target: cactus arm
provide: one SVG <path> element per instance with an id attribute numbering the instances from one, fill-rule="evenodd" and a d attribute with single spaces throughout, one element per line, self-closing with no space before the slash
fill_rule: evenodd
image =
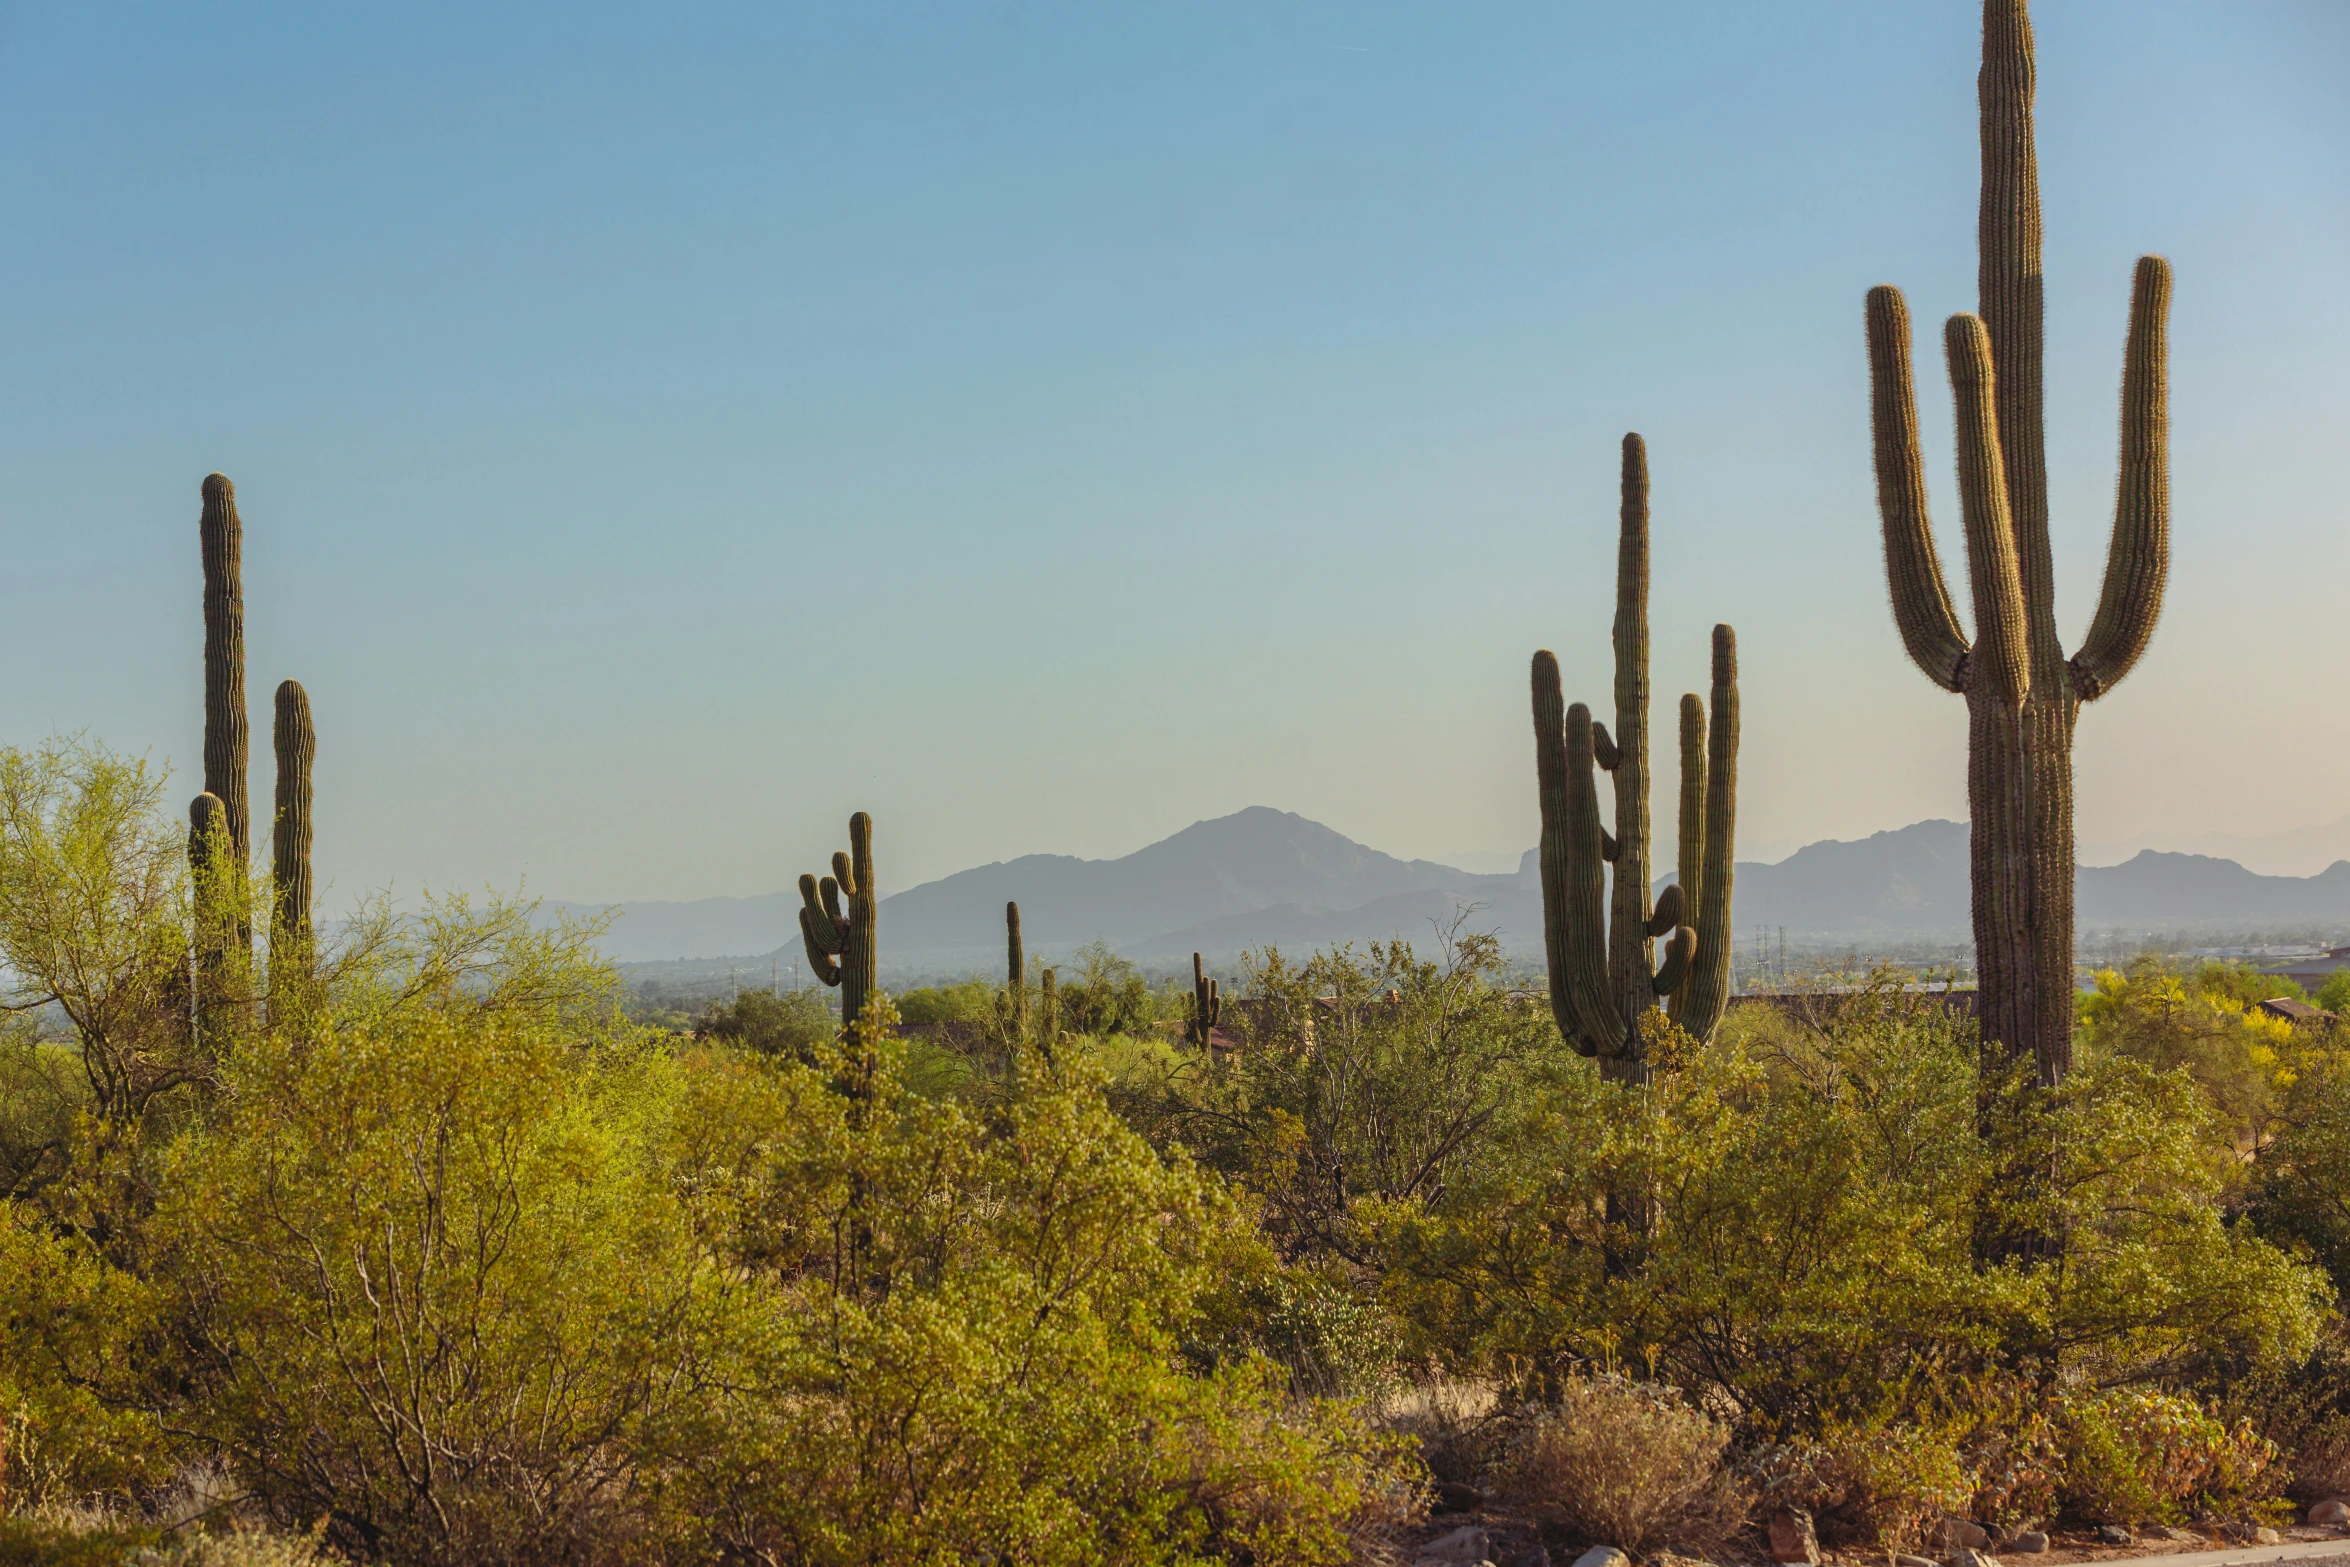
<path id="1" fill-rule="evenodd" d="M 1681 925 L 1685 901 L 1682 889 L 1678 884 L 1669 884 L 1657 898 L 1654 910 L 1646 926 L 1646 932 L 1652 938 L 1665 936 Z"/>
<path id="2" fill-rule="evenodd" d="M 2101 696 L 2127 674 L 2149 643 L 2163 602 L 2168 566 L 2167 320 L 2171 289 L 2170 265 L 2160 256 L 2146 256 L 2137 263 L 2125 358 L 2120 437 L 2121 467 L 2114 524 L 2100 600 L 2089 631 L 2071 663 L 2076 694 L 2085 701 Z"/>
<path id="3" fill-rule="evenodd" d="M 1538 857 L 1543 891 L 1545 950 L 1554 1019 L 1562 1035 L 1580 1054 L 1593 1055 L 1617 1033 L 1606 998 L 1602 867 L 1596 786 L 1591 777 L 1591 720 L 1586 706 L 1565 707 L 1556 656 L 1544 649 L 1533 656 L 1531 680 L 1542 830 Z"/>
<path id="4" fill-rule="evenodd" d="M 852 816 L 849 825 L 854 886 L 843 886 L 850 895 L 848 949 L 844 956 L 844 1004 L 852 1002 L 860 1018 L 865 1001 L 877 991 L 877 895 L 871 845 L 871 817 L 861 810 Z"/>
<path id="5" fill-rule="evenodd" d="M 1698 1041 L 1710 1038 L 1726 1009 L 1731 980 L 1732 934 L 1732 888 L 1734 873 L 1736 766 L 1740 730 L 1734 630 L 1726 624 L 1716 625 L 1713 636 L 1711 717 L 1707 771 L 1704 846 L 1694 918 L 1696 946 L 1688 981 L 1672 999 L 1674 1020 Z"/>
<path id="6" fill-rule="evenodd" d="M 798 913 L 805 948 L 812 972 L 819 981 L 829 987 L 837 987 L 841 981 L 841 971 L 833 955 L 832 938 L 820 912 L 804 906 Z"/>
<path id="7" fill-rule="evenodd" d="M 1697 946 L 1696 932 L 1685 924 L 1675 929 L 1667 946 L 1664 958 L 1650 983 L 1656 996 L 1672 997 L 1680 991 L 1690 973 Z"/>
<path id="8" fill-rule="evenodd" d="M 1995 403 L 1995 384 L 1989 335 L 1979 318 L 1964 314 L 1950 317 L 1945 333 L 1957 417 L 1960 485 L 1978 641 L 1969 672 L 1970 681 L 1983 679 L 2010 709 L 2020 708 L 2030 692 L 2032 671 L 2025 595 L 2006 483 Z"/>
<path id="9" fill-rule="evenodd" d="M 1702 700 L 1694 693 L 1684 694 L 1680 706 L 1680 782 L 1676 882 L 1688 907 L 1693 911 L 1702 904 L 1704 847 L 1706 823 L 1706 720 Z"/>
<path id="10" fill-rule="evenodd" d="M 846 921 L 840 901 L 841 884 L 837 878 L 828 875 L 818 883 L 821 911 L 827 922 L 836 927 L 845 927 Z"/>
<path id="11" fill-rule="evenodd" d="M 201 490 L 200 544 L 204 578 L 205 674 L 205 715 L 204 756 L 205 790 L 223 802 L 232 855 L 242 864 L 250 853 L 247 772 L 249 733 L 244 684 L 244 623 L 241 584 L 241 525 L 230 480 L 216 472 L 203 479 Z"/>
<path id="12" fill-rule="evenodd" d="M 1594 756 L 1599 768 L 1612 773 L 1619 764 L 1621 753 L 1615 742 L 1609 735 L 1604 724 L 1596 720 L 1592 723 Z"/>
<path id="13" fill-rule="evenodd" d="M 2002 465 L 2029 623 L 2035 678 L 2053 678 L 2062 656 L 2058 647 L 2046 475 L 2043 383 L 2044 299 L 2041 196 L 2038 187 L 2034 129 L 2035 63 L 2027 0 L 1984 0 L 1978 86 L 1980 178 L 1978 217 L 1978 312 L 1988 333 Z"/>
<path id="14" fill-rule="evenodd" d="M 1897 289 L 1881 285 L 1867 295 L 1867 334 L 1870 364 L 1874 461 L 1887 576 L 1896 626 L 1912 659 L 1927 676 L 1947 691 L 1962 691 L 1969 643 L 1959 624 L 1938 557 L 1930 523 L 1910 356 L 1911 329 L 1905 304 Z"/>
<path id="15" fill-rule="evenodd" d="M 297 681 L 285 680 L 275 693 L 273 743 L 276 763 L 275 816 L 273 827 L 271 962 L 273 982 L 281 966 L 297 971 L 306 968 L 312 935 L 313 766 L 316 750 L 315 732 L 306 691 Z"/>
<path id="16" fill-rule="evenodd" d="M 1603 825 L 1599 829 L 1601 858 L 1611 864 L 1619 859 L 1619 842 Z"/>

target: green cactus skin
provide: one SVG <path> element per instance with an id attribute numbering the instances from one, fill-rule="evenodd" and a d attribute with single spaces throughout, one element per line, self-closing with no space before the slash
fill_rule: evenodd
<path id="1" fill-rule="evenodd" d="M 1060 1012 L 1057 988 L 1057 970 L 1048 967 L 1041 971 L 1038 1017 L 1038 1040 L 1045 1060 L 1049 1065 L 1053 1060 L 1060 1033 Z"/>
<path id="2" fill-rule="evenodd" d="M 194 981 L 193 1025 L 198 1049 L 216 1056 L 222 1052 L 233 1029 L 238 998 L 231 958 L 236 931 L 233 855 L 226 803 L 206 791 L 191 800 L 188 851 L 192 882 Z"/>
<path id="3" fill-rule="evenodd" d="M 1211 1048 L 1213 1031 L 1220 1021 L 1221 1000 L 1217 981 L 1205 975 L 1202 954 L 1194 952 L 1194 989 L 1190 1012 L 1186 1022 L 1185 1036 L 1188 1042 L 1202 1049 Z"/>
<path id="4" fill-rule="evenodd" d="M 1662 997 L 1673 999 L 1676 1021 L 1702 1041 L 1710 1037 L 1727 1003 L 1738 718 L 1734 635 L 1726 624 L 1714 630 L 1712 734 L 1693 694 L 1682 702 L 1681 876 L 1650 904 L 1648 768 L 1648 479 L 1644 441 L 1632 433 L 1623 440 L 1617 612 L 1614 625 L 1616 735 L 1592 720 L 1588 706 L 1564 704 L 1558 662 L 1548 649 L 1534 654 L 1531 677 L 1542 831 L 1540 852 L 1547 961 L 1554 1018 L 1575 1049 L 1598 1059 L 1608 1080 L 1643 1085 L 1650 1077 L 1640 1023 Z M 1593 765 L 1613 774 L 1616 826 L 1612 835 L 1601 824 Z M 1603 913 L 1604 861 L 1614 865 L 1612 908 Z M 1670 935 L 1662 965 L 1651 969 L 1651 942 Z"/>
<path id="5" fill-rule="evenodd" d="M 2136 265 L 2121 392 L 2120 483 L 2100 602 L 2081 647 L 2067 659 L 2057 637 L 2044 444 L 2041 222 L 2033 132 L 2034 48 L 2026 0 L 1985 0 L 1980 78 L 1979 314 L 1951 317 L 1944 335 L 1956 406 L 1958 471 L 1976 638 L 1960 628 L 1935 548 L 1928 514 L 1904 299 L 1889 285 L 1870 290 L 1866 307 L 1875 473 L 1894 618 L 1906 650 L 1930 680 L 1968 701 L 1972 908 L 1984 1039 L 2012 1060 L 2031 1062 L 2042 1085 L 2056 1086 L 2071 1072 L 2074 981 L 2072 738 L 2080 705 L 2112 689 L 2144 653 L 2159 615 L 2168 573 L 2167 325 L 2172 273 L 2163 257 L 2146 255 Z"/>
<path id="6" fill-rule="evenodd" d="M 876 902 L 871 851 L 871 818 L 860 810 L 849 822 L 850 852 L 833 855 L 833 874 L 819 881 L 813 875 L 802 875 L 798 882 L 804 898 L 799 918 L 809 962 L 819 981 L 842 990 L 842 1021 L 844 1030 L 860 1020 L 866 1000 L 876 991 Z"/>
<path id="7" fill-rule="evenodd" d="M 244 685 L 244 643 L 241 580 L 241 525 L 230 480 L 215 472 L 203 480 L 200 537 L 204 581 L 205 669 L 205 733 L 203 746 L 205 791 L 223 802 L 231 848 L 239 865 L 248 861 L 250 846 L 247 785 L 249 732 Z"/>
<path id="8" fill-rule="evenodd" d="M 1006 903 L 1007 954 L 1007 982 L 1005 994 L 1005 1014 L 1012 1037 L 1016 1040 L 1024 1036 L 1028 1019 L 1027 996 L 1025 986 L 1025 959 L 1019 907 L 1015 900 Z"/>
<path id="9" fill-rule="evenodd" d="M 296 680 L 282 681 L 275 694 L 273 738 L 276 766 L 272 877 L 271 965 L 273 982 L 282 966 L 305 972 L 309 966 L 312 940 L 312 808 L 313 798 L 312 769 L 317 746 L 307 691 Z"/>

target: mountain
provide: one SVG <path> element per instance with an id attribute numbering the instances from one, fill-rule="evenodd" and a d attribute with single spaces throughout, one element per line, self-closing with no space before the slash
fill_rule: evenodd
<path id="1" fill-rule="evenodd" d="M 1197 824 L 1127 856 L 1106 861 L 1038 854 L 974 868 L 884 898 L 879 917 L 885 970 L 899 974 L 992 971 L 1001 962 L 1004 902 L 1017 899 L 1030 952 L 1055 959 L 1096 938 L 1143 962 L 1177 965 L 1195 949 L 1218 959 L 1271 944 L 1298 953 L 1332 944 L 1404 937 L 1424 946 L 1466 908 L 1470 928 L 1495 931 L 1513 954 L 1537 958 L 1541 949 L 1540 884 L 1532 850 L 1513 874 L 1479 874 L 1434 861 L 1396 859 L 1295 814 L 1259 807 Z M 1934 819 L 1857 840 L 1810 843 L 1777 863 L 1739 863 L 1732 920 L 1738 934 L 1768 926 L 1813 939 L 1963 938 L 1969 926 L 1968 827 Z M 2078 870 L 2077 918 L 2080 928 L 2234 928 L 2350 921 L 2350 861 L 2311 877 L 2261 876 L 2225 858 L 2146 851 L 2119 865 Z M 762 964 L 777 951 L 790 964 L 797 951 L 796 891 L 758 897 L 621 905 L 605 946 L 613 958 L 631 962 L 739 957 Z"/>

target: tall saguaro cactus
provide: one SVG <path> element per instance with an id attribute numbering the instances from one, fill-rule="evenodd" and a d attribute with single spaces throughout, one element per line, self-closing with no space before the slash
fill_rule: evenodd
<path id="1" fill-rule="evenodd" d="M 1194 990 L 1189 1017 L 1186 1022 L 1186 1041 L 1205 1050 L 1211 1046 L 1213 1031 L 1220 1020 L 1221 999 L 1217 981 L 1205 975 L 1202 954 L 1194 952 Z"/>
<path id="2" fill-rule="evenodd" d="M 1547 959 L 1553 1012 L 1562 1034 L 1612 1081 L 1644 1084 L 1650 1077 L 1643 1023 L 1662 997 L 1674 999 L 1676 1020 L 1700 1040 L 1711 1035 L 1727 1002 L 1738 724 L 1734 633 L 1724 624 L 1714 631 L 1712 734 L 1708 736 L 1694 694 L 1683 701 L 1681 877 L 1651 903 L 1648 738 L 1648 478 L 1644 441 L 1630 433 L 1623 441 L 1617 607 L 1613 630 L 1615 734 L 1593 719 L 1587 706 L 1563 702 L 1558 661 L 1548 649 L 1534 654 L 1531 677 L 1542 829 L 1540 855 Z M 1601 824 L 1593 765 L 1612 774 L 1616 825 L 1612 835 Z M 1652 942 L 1670 937 L 1662 965 L 1652 967 Z M 1608 863 L 1614 867 L 1612 897 L 1605 896 Z"/>
<path id="3" fill-rule="evenodd" d="M 250 848 L 247 782 L 249 734 L 244 683 L 244 645 L 241 579 L 241 525 L 230 480 L 215 472 L 203 480 L 200 537 L 204 581 L 205 673 L 205 731 L 203 748 L 205 791 L 217 797 L 224 807 L 230 845 L 239 862 L 244 863 Z"/>
<path id="4" fill-rule="evenodd" d="M 1010 1035 L 1016 1041 L 1025 1036 L 1028 1012 L 1025 979 L 1025 958 L 1019 907 L 1016 901 L 1006 901 L 1007 952 L 1007 984 L 1004 1001 L 1006 1021 Z"/>
<path id="5" fill-rule="evenodd" d="M 798 882 L 804 898 L 800 921 L 810 965 L 823 984 L 841 989 L 843 1027 L 851 1027 L 861 1019 L 866 1000 L 876 990 L 876 901 L 871 850 L 871 818 L 860 810 L 849 822 L 850 852 L 833 854 L 832 874 L 821 879 L 803 873 Z"/>
<path id="6" fill-rule="evenodd" d="M 307 970 L 312 956 L 312 768 L 317 747 L 307 691 L 290 678 L 276 690 L 273 735 L 276 767 L 270 963 L 272 984 L 278 983 L 280 969 Z"/>
<path id="7" fill-rule="evenodd" d="M 216 795 L 206 791 L 191 800 L 188 848 L 193 906 L 194 1001 L 192 1022 L 198 1049 L 216 1056 L 225 1048 L 243 992 L 242 977 L 232 959 L 237 928 L 237 899 L 226 805 Z"/>
<path id="8" fill-rule="evenodd" d="M 2033 129 L 2034 48 L 2026 0 L 1985 0 L 1980 76 L 1979 315 L 1952 316 L 1943 333 L 1955 398 L 1961 503 L 1976 631 L 1971 643 L 1959 625 L 1932 538 L 1919 443 L 1906 303 L 1892 286 L 1871 289 L 1867 303 L 1875 471 L 1894 617 L 1907 651 L 1930 680 L 1968 701 L 1972 906 L 1984 1038 L 2055 1086 L 2070 1070 L 2074 999 L 2072 739 L 2080 705 L 2112 689 L 2145 651 L 2161 606 L 2168 566 L 2166 321 L 2172 285 L 2168 262 L 2150 254 L 2137 262 L 2121 390 L 2121 478 L 2101 597 L 2084 642 L 2068 659 L 2057 640 L 2042 408 L 2043 290 L 2040 211 Z"/>

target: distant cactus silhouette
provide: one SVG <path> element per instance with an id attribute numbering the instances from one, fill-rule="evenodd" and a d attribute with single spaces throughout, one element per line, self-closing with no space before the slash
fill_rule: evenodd
<path id="1" fill-rule="evenodd" d="M 1958 623 L 1930 529 L 1911 368 L 1909 315 L 1899 290 L 1879 285 L 1866 299 L 1875 472 L 1893 614 L 1907 652 L 1931 680 L 1968 701 L 1972 908 L 1984 1036 L 2053 1087 L 2071 1071 L 2074 1012 L 2074 853 L 2071 745 L 2079 707 L 2118 684 L 2146 649 L 2162 604 L 2168 569 L 2167 362 L 2168 262 L 2152 254 L 2137 261 L 2121 392 L 2121 480 L 2100 601 L 2082 645 L 2068 660 L 2057 637 L 2044 444 L 2041 222 L 2033 128 L 2034 44 L 2025 0 L 1985 0 L 1979 92 L 1978 315 L 1953 315 L 1943 333 L 1956 404 L 1960 493 L 1976 631 L 1971 643 Z"/>
<path id="2" fill-rule="evenodd" d="M 276 768 L 272 877 L 273 900 L 270 955 L 272 984 L 277 983 L 281 966 L 304 972 L 310 964 L 312 943 L 312 767 L 317 746 L 306 689 L 290 678 L 276 690 L 273 734 Z"/>
<path id="3" fill-rule="evenodd" d="M 1718 1023 L 1727 999 L 1738 719 L 1734 635 L 1726 624 L 1714 628 L 1714 723 L 1708 738 L 1694 695 L 1683 701 L 1681 877 L 1651 903 L 1648 742 L 1648 477 L 1644 441 L 1630 433 L 1623 439 L 1617 605 L 1614 627 L 1616 735 L 1593 720 L 1586 705 L 1564 706 L 1558 661 L 1548 649 L 1533 655 L 1531 678 L 1542 830 L 1540 852 L 1548 975 L 1554 1017 L 1564 1037 L 1614 1081 L 1643 1084 L 1650 1077 L 1642 1022 L 1663 996 L 1676 999 L 1676 1020 L 1702 1041 Z M 1612 835 L 1601 825 L 1593 764 L 1613 775 L 1616 828 Z M 1670 936 L 1662 966 L 1651 968 L 1651 941 Z M 1602 908 L 1608 878 L 1602 862 L 1614 864 L 1612 910 Z"/>
<path id="4" fill-rule="evenodd" d="M 1217 981 L 1205 975 L 1201 953 L 1194 952 L 1194 989 L 1185 1034 L 1187 1041 L 1203 1049 L 1210 1047 L 1213 1031 L 1220 1020 L 1221 1001 Z"/>
<path id="5" fill-rule="evenodd" d="M 871 818 L 860 810 L 849 822 L 850 852 L 833 854 L 833 874 L 821 879 L 803 874 L 798 881 L 804 898 L 799 920 L 810 965 L 823 984 L 841 989 L 843 1029 L 860 1021 L 866 1001 L 876 990 L 876 902 L 871 847 Z"/>
<path id="6" fill-rule="evenodd" d="M 200 537 L 204 581 L 205 671 L 205 731 L 203 748 L 205 792 L 218 798 L 225 811 L 229 845 L 238 864 L 248 863 L 250 848 L 247 784 L 249 735 L 244 685 L 244 646 L 241 580 L 241 525 L 230 480 L 215 472 L 203 480 Z"/>
<path id="7" fill-rule="evenodd" d="M 1045 1060 L 1050 1063 L 1053 1059 L 1060 1033 L 1060 1010 L 1057 986 L 1057 971 L 1047 966 L 1040 973 L 1040 993 L 1037 1024 L 1037 1037 Z"/>
<path id="8" fill-rule="evenodd" d="M 1025 987 L 1025 962 L 1019 906 L 1015 901 L 1006 901 L 1007 945 L 1007 983 L 1005 995 L 1005 1013 L 1008 1030 L 1015 1041 L 1024 1036 L 1028 1011 Z"/>

